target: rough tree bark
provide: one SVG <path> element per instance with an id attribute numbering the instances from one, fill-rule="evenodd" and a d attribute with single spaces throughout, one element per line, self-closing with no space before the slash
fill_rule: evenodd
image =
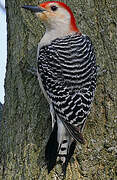
<path id="1" fill-rule="evenodd" d="M 51 122 L 49 118 L 49 109 L 47 103 L 40 90 L 37 79 L 26 70 L 31 66 L 36 66 L 36 57 L 37 45 L 44 31 L 43 27 L 34 15 L 21 9 L 21 6 L 25 4 L 36 4 L 39 2 L 35 0 L 6 0 L 8 40 L 8 48 L 7 69 L 5 81 L 5 101 L 2 122 L 2 126 L 0 126 L 0 179 L 10 180 L 15 179 L 29 180 L 61 179 L 60 174 L 61 170 L 59 164 L 48 176 L 44 160 L 44 151 L 51 129 Z M 64 0 L 72 9 L 77 20 L 78 26 L 82 33 L 89 35 L 93 42 L 95 49 L 97 60 L 97 64 L 100 65 L 101 72 L 98 78 L 94 102 L 84 130 L 84 136 L 86 140 L 86 144 L 82 145 L 78 143 L 75 153 L 70 162 L 67 169 L 66 180 L 117 180 L 117 4 L 116 0 L 69 0 Z"/>

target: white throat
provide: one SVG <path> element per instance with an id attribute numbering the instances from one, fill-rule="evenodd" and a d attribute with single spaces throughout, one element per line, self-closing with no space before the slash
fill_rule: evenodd
<path id="1" fill-rule="evenodd" d="M 39 47 L 41 47 L 45 45 L 50 44 L 53 39 L 54 41 L 54 39 L 63 37 L 72 33 L 74 33 L 74 31 L 71 31 L 70 22 L 71 24 L 70 17 L 70 16 L 68 12 L 62 8 L 60 9 L 59 7 L 59 13 L 60 11 L 62 12 L 58 14 L 58 16 L 48 19 L 48 22 L 45 23 L 46 31 L 39 44 Z"/>
<path id="2" fill-rule="evenodd" d="M 69 29 L 68 27 L 68 29 L 63 27 L 63 29 L 59 28 L 60 29 L 53 29 L 49 30 L 47 29 L 39 44 L 40 49 L 42 46 L 52 43 L 51 42 L 51 41 L 57 38 L 63 37 L 72 33 L 74 32 L 70 32 Z"/>

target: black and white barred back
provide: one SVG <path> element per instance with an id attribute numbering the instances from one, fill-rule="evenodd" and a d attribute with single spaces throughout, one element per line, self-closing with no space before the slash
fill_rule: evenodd
<path id="1" fill-rule="evenodd" d="M 40 75 L 43 86 L 52 104 L 54 110 L 54 114 L 56 120 L 61 121 L 67 131 L 69 138 L 72 137 L 72 141 L 66 147 L 68 152 L 73 141 L 73 139 L 82 143 L 84 143 L 84 141 L 81 133 L 84 126 L 85 121 L 90 110 L 92 100 L 93 100 L 94 93 L 96 86 L 96 61 L 94 52 L 93 47 L 91 41 L 88 36 L 75 33 L 76 34 L 69 35 L 62 38 L 58 38 L 52 41 L 51 44 L 41 47 L 39 52 L 38 65 L 38 71 Z M 57 153 L 60 154 L 60 148 L 63 147 L 58 141 Z M 56 129 L 60 132 L 59 128 L 56 123 Z M 64 143 L 63 144 L 68 140 L 63 139 Z M 66 149 L 62 148 L 64 152 L 64 150 Z"/>

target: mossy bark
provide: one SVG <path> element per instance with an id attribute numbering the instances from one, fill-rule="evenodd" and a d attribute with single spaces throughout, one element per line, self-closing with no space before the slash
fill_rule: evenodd
<path id="1" fill-rule="evenodd" d="M 49 108 L 47 103 L 42 94 L 36 77 L 29 73 L 27 70 L 31 66 L 36 66 L 36 57 L 37 45 L 42 36 L 44 29 L 37 18 L 29 12 L 24 11 L 21 6 L 25 4 L 37 4 L 37 1 L 14 0 L 10 1 L 6 0 L 7 20 L 8 44 L 8 53 L 5 83 L 5 101 L 2 122 L 0 129 L 0 179 L 10 180 L 15 179 L 29 180 L 62 179 L 60 166 L 56 165 L 55 169 L 48 175 L 44 160 L 44 151 L 51 129 L 51 121 L 49 118 Z M 117 4 L 116 0 L 71 0 L 67 1 L 64 0 L 72 9 L 77 20 L 78 26 L 82 33 L 86 34 L 91 38 L 94 45 L 97 59 L 97 63 L 100 67 L 100 74 L 97 81 L 97 87 L 94 100 L 91 111 L 84 130 L 84 136 L 86 140 L 86 144 L 82 145 L 78 143 L 73 157 L 68 165 L 66 176 L 66 180 L 117 180 Z"/>

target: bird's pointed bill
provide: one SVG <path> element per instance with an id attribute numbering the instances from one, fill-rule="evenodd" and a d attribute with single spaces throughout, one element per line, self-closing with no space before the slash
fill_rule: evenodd
<path id="1" fill-rule="evenodd" d="M 44 11 L 45 11 L 45 9 L 39 6 L 25 5 L 21 7 L 28 10 L 29 10 L 33 12 L 37 13 L 41 12 L 40 13 Z"/>

